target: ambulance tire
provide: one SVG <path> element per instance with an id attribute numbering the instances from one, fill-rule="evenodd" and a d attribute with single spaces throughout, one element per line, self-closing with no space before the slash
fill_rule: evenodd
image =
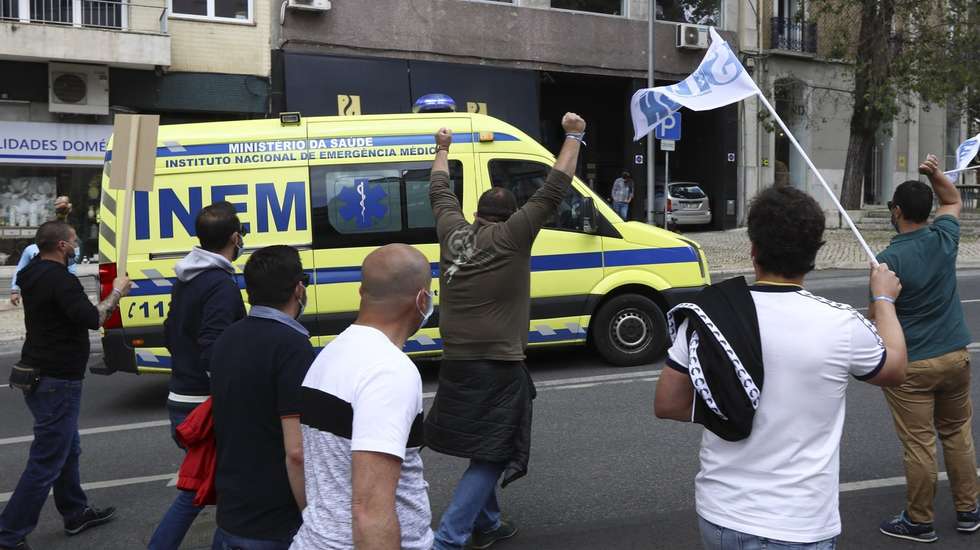
<path id="1" fill-rule="evenodd" d="M 655 302 L 649 298 L 638 294 L 623 294 L 612 298 L 602 304 L 592 318 L 591 329 L 593 346 L 605 360 L 617 366 L 634 366 L 653 362 L 665 351 L 668 341 L 668 331 L 664 314 Z"/>

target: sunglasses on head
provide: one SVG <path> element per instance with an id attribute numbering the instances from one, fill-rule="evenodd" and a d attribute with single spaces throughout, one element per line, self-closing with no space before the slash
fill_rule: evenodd
<path id="1" fill-rule="evenodd" d="M 306 287 L 310 285 L 311 277 L 309 273 L 304 272 L 301 276 L 300 278 L 300 282 L 302 282 L 305 288 Z"/>
<path id="2" fill-rule="evenodd" d="M 890 210 L 894 209 L 895 205 L 893 201 L 887 201 L 887 208 Z"/>

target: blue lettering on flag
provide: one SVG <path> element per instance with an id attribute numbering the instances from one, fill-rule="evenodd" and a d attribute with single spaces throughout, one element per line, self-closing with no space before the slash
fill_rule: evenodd
<path id="1" fill-rule="evenodd" d="M 977 139 L 972 138 L 962 143 L 958 150 L 957 166 L 962 165 L 967 156 L 969 156 L 972 151 L 972 149 L 977 143 Z"/>

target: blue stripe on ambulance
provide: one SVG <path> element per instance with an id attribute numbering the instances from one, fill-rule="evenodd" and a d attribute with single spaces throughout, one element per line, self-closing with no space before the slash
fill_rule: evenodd
<path id="1" fill-rule="evenodd" d="M 550 328 L 541 326 L 534 330 L 530 330 L 528 334 L 528 344 L 538 344 L 564 342 L 581 341 L 585 339 L 587 333 L 585 327 L 565 328 Z M 403 348 L 404 353 L 424 353 L 437 352 L 443 350 L 443 340 L 439 338 L 432 338 L 421 335 L 406 342 Z M 171 357 L 162 355 L 157 355 L 146 350 L 136 349 L 136 363 L 137 367 L 171 368 Z M 320 348 L 315 351 L 319 352 Z"/>
<path id="2" fill-rule="evenodd" d="M 235 142 L 239 143 L 288 143 L 307 142 L 314 140 L 325 145 L 325 147 L 316 147 L 312 150 L 343 148 L 361 148 L 365 146 L 352 146 L 350 140 L 366 139 L 370 138 L 372 142 L 372 147 L 407 145 L 431 145 L 435 143 L 433 135 L 409 135 L 407 136 L 373 136 L 332 138 L 328 137 L 293 140 L 259 140 L 252 142 Z M 157 157 L 175 157 L 209 155 L 264 153 L 269 152 L 282 152 L 277 150 L 255 151 L 233 151 L 230 143 L 177 146 L 171 145 L 157 148 Z M 479 132 L 454 135 L 453 143 L 468 143 L 479 142 Z M 506 133 L 494 132 L 494 141 L 520 141 L 517 137 Z M 331 145 L 330 139 L 341 139 L 346 140 L 344 144 Z M 110 161 L 112 157 L 112 151 L 106 151 L 105 161 Z M 308 149 L 304 147 L 303 149 L 288 149 L 288 151 L 303 151 Z"/>
<path id="3" fill-rule="evenodd" d="M 674 247 L 670 248 L 623 250 L 619 251 L 576 253 L 534 256 L 531 260 L 531 271 L 535 272 L 613 267 L 691 262 L 695 262 L 699 259 L 690 247 Z M 361 269 L 358 265 L 345 267 L 319 268 L 309 272 L 314 284 L 331 284 L 357 282 L 361 282 Z M 133 297 L 169 294 L 172 287 L 166 284 L 159 284 L 153 279 L 134 280 L 134 285 L 129 295 Z M 235 276 L 240 289 L 245 289 L 244 279 L 240 273 Z M 439 275 L 439 265 L 434 263 L 431 266 L 434 278 Z M 175 283 L 177 278 L 166 278 L 169 283 Z"/>

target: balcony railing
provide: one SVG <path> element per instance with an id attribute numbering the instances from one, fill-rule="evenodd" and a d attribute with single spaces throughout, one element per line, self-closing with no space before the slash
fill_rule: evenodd
<path id="1" fill-rule="evenodd" d="M 797 22 L 790 18 L 774 17 L 771 20 L 771 49 L 782 50 L 813 54 L 817 53 L 817 24 L 810 22 Z"/>
<path id="2" fill-rule="evenodd" d="M 59 25 L 167 35 L 167 4 L 163 1 L 156 5 L 135 3 L 125 0 L 0 0 L 0 20 L 17 21 L 23 23 Z"/>

